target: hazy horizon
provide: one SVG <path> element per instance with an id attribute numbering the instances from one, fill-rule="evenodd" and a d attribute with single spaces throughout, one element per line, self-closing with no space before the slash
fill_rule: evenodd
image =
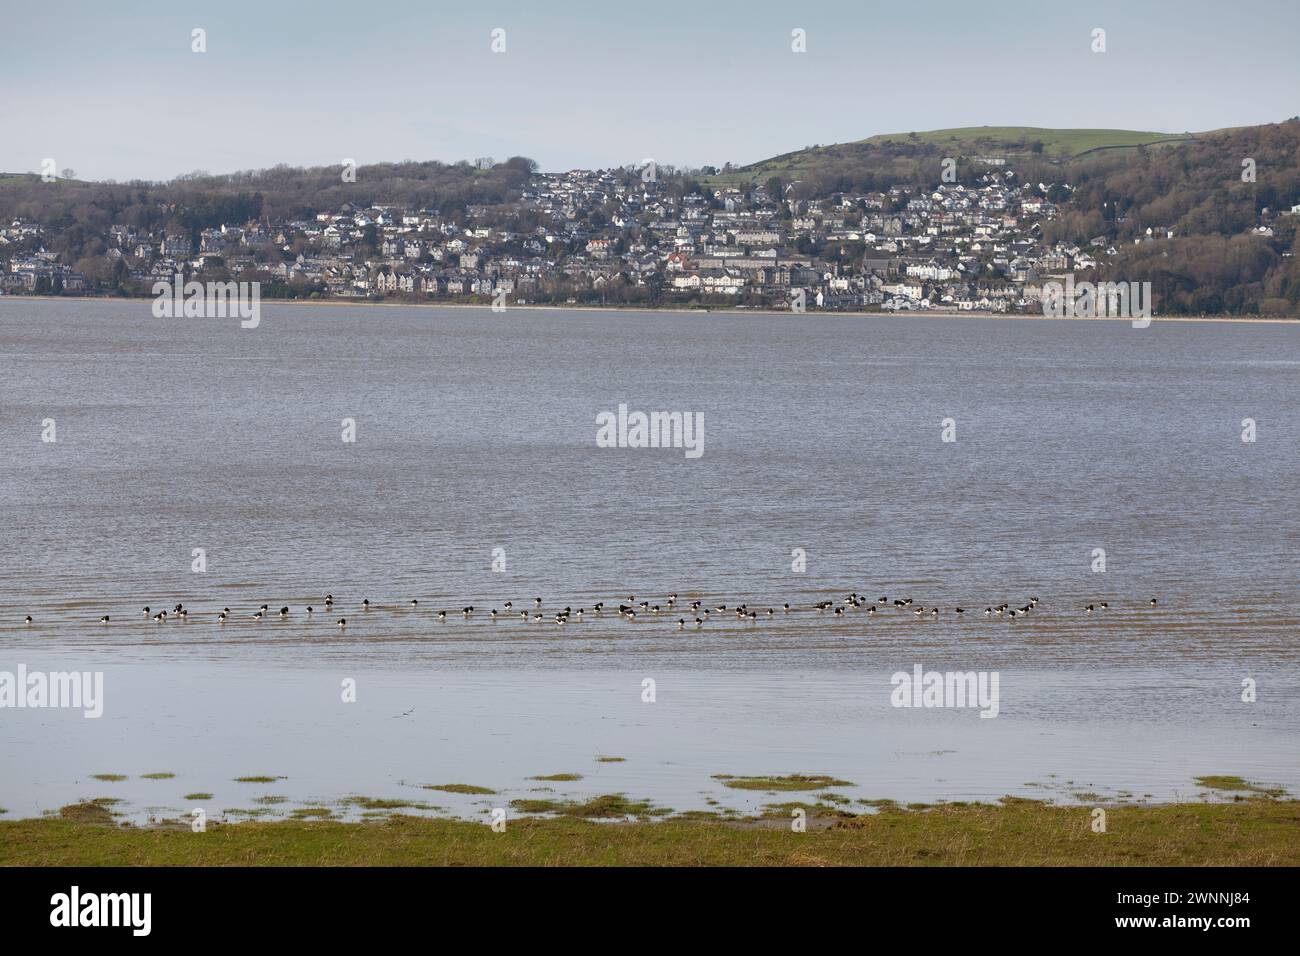
<path id="1" fill-rule="evenodd" d="M 674 0 L 648 8 L 612 10 L 578 1 L 537 8 L 515 2 L 489 2 L 470 7 L 398 1 L 374 17 L 334 0 L 304 11 L 231 2 L 218 9 L 183 9 L 151 0 L 128 0 L 111 8 L 33 9 L 11 13 L 0 41 L 0 80 L 11 93 L 0 106 L 0 120 L 17 133 L 0 140 L 0 171 L 36 173 L 47 156 L 82 180 L 168 180 L 200 169 L 217 174 L 276 166 L 329 166 L 351 157 L 359 164 L 529 156 L 545 171 L 622 166 L 650 159 L 677 166 L 742 165 L 816 144 L 844 143 L 886 133 L 998 125 L 1192 132 L 1281 121 L 1295 114 L 1300 68 L 1291 46 L 1300 26 L 1300 6 L 1276 0 L 1245 0 L 1227 14 L 1204 0 L 1180 5 L 1103 2 L 1081 9 L 1044 9 L 1024 0 L 976 11 L 950 0 L 875 10 L 839 0 L 791 8 L 767 0 L 696 7 Z M 191 52 L 192 29 L 206 30 L 206 53 Z M 1106 29 L 1106 52 L 1092 52 L 1093 29 Z M 794 29 L 806 31 L 806 52 L 791 51 Z M 492 30 L 504 29 L 505 53 L 492 52 Z"/>

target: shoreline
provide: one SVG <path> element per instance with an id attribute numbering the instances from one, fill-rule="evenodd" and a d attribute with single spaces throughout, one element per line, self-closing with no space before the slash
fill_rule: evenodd
<path id="1" fill-rule="evenodd" d="M 731 306 L 685 307 L 614 304 L 575 304 L 528 304 L 508 305 L 505 311 L 610 312 L 687 315 L 691 314 L 706 315 L 791 317 L 832 316 L 855 318 L 892 318 L 896 317 L 962 319 L 966 318 L 1035 321 L 1102 322 L 1132 323 L 1128 317 L 1102 317 L 1046 316 L 1034 313 L 967 311 L 933 309 L 890 312 L 853 310 L 809 310 L 801 314 L 785 310 Z M 262 299 L 260 306 L 313 306 L 424 309 L 493 309 L 488 303 L 432 301 L 422 302 L 327 299 Z M 1251 324 L 1300 324 L 1300 317 L 1215 316 L 1151 315 L 1151 322 Z M 44 302 L 48 301 L 133 302 L 149 303 L 153 298 L 146 296 L 48 296 L 0 294 L 0 301 Z"/>
<path id="2" fill-rule="evenodd" d="M 364 822 L 312 821 L 210 823 L 198 834 L 184 818 L 144 827 L 117 824 L 106 809 L 89 802 L 63 808 L 58 817 L 0 822 L 0 866 L 364 866 L 648 866 L 827 866 L 1005 865 L 1022 866 L 1300 866 L 1300 801 L 1252 798 L 1228 804 L 1102 805 L 1101 830 L 1095 806 L 1053 806 L 1037 801 L 1005 797 L 1001 804 L 885 805 L 872 814 L 848 815 L 807 804 L 787 803 L 764 815 L 739 819 L 696 813 L 654 821 L 617 812 L 592 816 L 516 817 L 496 831 L 485 822 L 396 815 Z M 791 823 L 803 810 L 807 827 L 799 832 Z"/>

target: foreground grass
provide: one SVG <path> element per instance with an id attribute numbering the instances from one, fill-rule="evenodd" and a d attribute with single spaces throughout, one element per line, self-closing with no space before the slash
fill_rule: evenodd
<path id="1" fill-rule="evenodd" d="M 327 865 L 1028 865 L 1300 865 L 1300 802 L 1251 799 L 1239 803 L 1109 807 L 1106 833 L 1093 833 L 1089 807 L 1053 807 L 1031 801 L 1013 801 L 1004 805 L 936 806 L 919 812 L 892 808 L 792 833 L 786 816 L 736 821 L 701 816 L 652 822 L 599 824 L 575 818 L 511 819 L 502 834 L 479 822 L 394 816 L 386 820 L 356 823 L 295 821 L 210 825 L 206 833 L 194 834 L 186 827 L 137 828 L 111 825 L 101 813 L 0 822 L 0 865 Z"/>

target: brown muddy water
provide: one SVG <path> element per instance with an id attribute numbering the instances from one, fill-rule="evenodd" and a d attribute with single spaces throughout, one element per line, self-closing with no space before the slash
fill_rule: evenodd
<path id="1" fill-rule="evenodd" d="M 1007 793 L 1070 802 L 1220 798 L 1193 778 L 1224 773 L 1300 793 L 1300 572 L 1300 328 L 1284 325 L 983 320 L 979 318 L 786 316 L 264 306 L 256 330 L 227 319 L 154 319 L 147 302 L 0 301 L 0 672 L 102 671 L 103 716 L 87 720 L 78 709 L 0 707 L 0 805 L 13 819 L 104 796 L 128 819 L 175 816 L 196 805 L 231 819 L 325 805 L 344 817 L 366 812 L 351 796 L 417 803 L 416 811 L 479 816 L 519 798 L 567 799 L 619 791 L 678 811 L 816 798 L 728 788 L 716 775 L 832 774 L 849 800 L 993 800 Z M 703 414 L 703 455 L 676 448 L 597 447 L 597 416 L 620 407 Z M 997 673 L 998 716 L 983 719 L 975 707 L 893 707 L 891 674 L 927 670 Z M 812 607 L 854 592 L 865 600 L 839 615 Z M 1040 598 L 1028 615 L 984 617 L 986 606 L 1025 604 Z M 189 619 L 157 624 L 141 613 L 186 605 Z M 451 782 L 492 788 L 491 796 L 421 789 Z M 728 606 L 697 628 L 687 602 Z M 645 601 L 662 608 L 621 619 L 617 605 Z M 519 620 L 540 595 L 544 621 Z M 1245 418 L 1256 421 L 1256 441 L 1241 441 Z M 355 442 L 342 441 L 343 419 L 355 420 Z M 584 619 L 553 623 L 566 605 Z"/>

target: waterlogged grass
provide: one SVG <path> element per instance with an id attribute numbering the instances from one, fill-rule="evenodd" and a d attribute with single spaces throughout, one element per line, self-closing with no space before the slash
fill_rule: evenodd
<path id="1" fill-rule="evenodd" d="M 779 791 L 802 791 L 817 790 L 828 787 L 853 786 L 851 782 L 824 775 L 807 775 L 797 774 L 785 776 L 737 776 L 718 774 L 712 778 L 722 781 L 725 786 L 733 789 L 754 790 L 774 792 Z"/>
<path id="2" fill-rule="evenodd" d="M 254 802 L 260 805 L 272 806 L 282 804 L 287 802 L 288 798 L 284 796 L 274 795 L 268 795 L 256 798 Z"/>
<path id="3" fill-rule="evenodd" d="M 210 800 L 214 797 L 212 793 L 198 792 L 186 794 L 183 799 L 191 801 L 203 801 Z"/>
<path id="4" fill-rule="evenodd" d="M 104 773 L 91 775 L 93 779 L 104 782 L 119 782 L 127 780 L 128 776 L 124 774 Z"/>
<path id="5" fill-rule="evenodd" d="M 241 783 L 272 783 L 281 780 L 287 779 L 287 777 L 281 776 L 257 775 L 235 778 L 234 782 Z"/>
<path id="6" fill-rule="evenodd" d="M 105 805 L 98 801 L 83 801 L 83 802 L 64 806 L 59 811 L 59 817 L 64 820 L 81 824 L 114 824 L 114 819 L 112 813 Z"/>
<path id="7" fill-rule="evenodd" d="M 569 782 L 583 779 L 582 774 L 572 773 L 555 773 L 557 774 L 535 776 L 528 778 L 533 780 L 551 782 Z"/>
<path id="8" fill-rule="evenodd" d="M 326 807 L 304 807 L 293 810 L 291 815 L 295 819 L 301 820 L 310 819 L 328 819 L 334 816 L 333 811 Z"/>
<path id="9" fill-rule="evenodd" d="M 1253 788 L 1242 777 L 1233 775 L 1206 775 L 1194 777 L 1194 782 L 1199 786 L 1212 789 L 1227 790 L 1233 791 L 1238 790 L 1248 790 Z"/>
<path id="10" fill-rule="evenodd" d="M 526 814 L 538 814 L 559 813 L 565 805 L 563 801 L 535 798 L 519 798 L 511 801 L 511 806 L 520 812 Z"/>
<path id="11" fill-rule="evenodd" d="M 1278 787 L 1264 787 L 1234 775 L 1207 775 L 1194 778 L 1194 782 L 1199 786 L 1208 789 L 1231 792 L 1242 792 L 1277 797 L 1285 795 L 1285 789 Z M 1233 799 L 1244 799 L 1239 796 Z"/>
<path id="12" fill-rule="evenodd" d="M 440 791 L 452 793 L 463 794 L 491 795 L 496 793 L 495 790 L 485 787 L 473 785 L 456 783 L 454 784 L 424 785 L 423 789 Z"/>
<path id="13" fill-rule="evenodd" d="M 55 817 L 0 822 L 0 865 L 51 866 L 134 865 L 482 865 L 621 865 L 857 865 L 1300 866 L 1300 802 L 1253 797 L 1238 802 L 1119 806 L 1108 809 L 1107 833 L 1092 833 L 1090 808 L 1019 800 L 999 805 L 932 806 L 919 813 L 893 807 L 794 834 L 788 825 L 764 827 L 695 812 L 681 818 L 633 823 L 595 823 L 569 816 L 509 819 L 505 832 L 497 833 L 481 822 L 399 816 L 377 822 L 307 821 L 212 823 L 202 835 L 183 827 L 118 827 L 103 807 L 76 804 Z"/>
<path id="14" fill-rule="evenodd" d="M 671 814 L 671 810 L 657 808 L 649 801 L 630 799 L 622 794 L 606 794 L 582 801 L 523 798 L 512 800 L 510 805 L 520 813 L 529 814 L 553 814 L 584 819 L 611 819 L 646 816 L 660 816 Z"/>
<path id="15" fill-rule="evenodd" d="M 842 805 L 851 803 L 851 799 L 842 795 L 831 792 L 816 794 L 817 799 L 823 803 L 840 804 Z"/>
<path id="16" fill-rule="evenodd" d="M 172 779 L 176 777 L 176 774 L 171 772 L 155 772 L 141 775 L 141 779 L 156 780 L 161 780 Z"/>
<path id="17" fill-rule="evenodd" d="M 839 807 L 825 803 L 811 804 L 799 801 L 790 801 L 765 805 L 763 809 L 766 815 L 788 819 L 794 810 L 803 810 L 807 817 L 829 816 L 838 817 L 853 817 L 853 813 Z"/>
<path id="18" fill-rule="evenodd" d="M 625 762 L 627 758 L 616 756 L 597 756 L 595 761 L 603 763 L 610 763 Z"/>
<path id="19" fill-rule="evenodd" d="M 364 796 L 352 796 L 339 802 L 344 805 L 354 806 L 366 811 L 383 811 L 403 809 L 437 810 L 436 806 L 426 803 L 397 799 L 376 798 Z"/>

